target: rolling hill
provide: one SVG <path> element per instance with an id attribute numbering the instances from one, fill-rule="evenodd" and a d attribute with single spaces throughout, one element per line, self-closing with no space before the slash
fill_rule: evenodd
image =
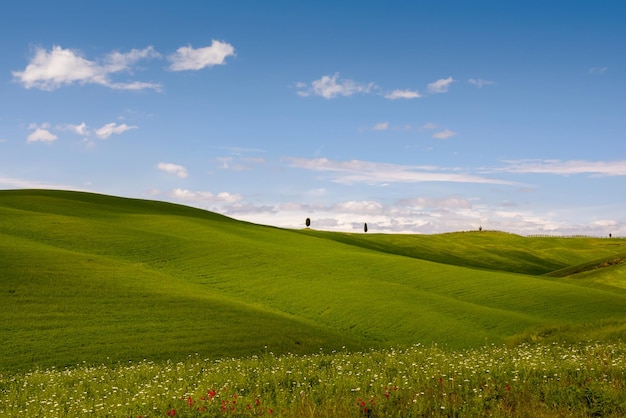
<path id="1" fill-rule="evenodd" d="M 1 320 L 0 371 L 17 371 L 31 368 L 120 361 L 180 359 L 194 353 L 208 358 L 237 357 L 270 351 L 302 353 L 435 343 L 453 348 L 510 341 L 545 330 L 565 329 L 580 337 L 593 328 L 595 338 L 626 336 L 626 270 L 621 263 L 605 263 L 625 256 L 626 239 L 588 239 L 529 238 L 498 232 L 481 232 L 432 235 L 343 234 L 311 230 L 288 230 L 246 223 L 198 209 L 167 203 L 68 191 L 12 190 L 0 192 L 0 290 Z"/>

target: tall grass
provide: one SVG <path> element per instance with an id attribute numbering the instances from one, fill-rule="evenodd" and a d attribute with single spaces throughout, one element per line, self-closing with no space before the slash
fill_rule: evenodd
<path id="1" fill-rule="evenodd" d="M 155 363 L 150 361 L 122 364 L 113 367 L 78 365 L 70 368 L 40 370 L 0 378 L 0 413 L 4 416 L 72 416 L 88 414 L 92 416 L 190 416 L 365 417 L 450 416 L 475 417 L 489 416 L 502 417 L 586 417 L 595 416 L 618 417 L 626 415 L 626 343 L 585 342 L 579 343 L 522 344 L 514 347 L 491 345 L 475 349 L 453 351 L 417 345 L 404 349 L 388 349 L 353 352 L 345 351 L 307 355 L 276 355 L 271 353 L 239 359 L 206 360 L 198 356 L 190 356 L 185 361 Z"/>

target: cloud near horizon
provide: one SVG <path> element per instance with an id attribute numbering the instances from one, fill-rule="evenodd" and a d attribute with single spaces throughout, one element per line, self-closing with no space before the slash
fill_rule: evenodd
<path id="1" fill-rule="evenodd" d="M 191 190 L 177 188 L 170 192 L 170 196 L 182 201 L 200 203 L 214 203 L 218 202 L 229 203 L 234 203 L 241 200 L 242 196 L 238 194 L 234 194 L 226 192 L 221 192 L 217 194 L 205 191 L 189 191 Z"/>

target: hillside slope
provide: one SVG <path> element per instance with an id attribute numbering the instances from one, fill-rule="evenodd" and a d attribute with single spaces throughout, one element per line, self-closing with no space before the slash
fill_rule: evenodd
<path id="1" fill-rule="evenodd" d="M 472 250 L 458 250 L 448 265 L 444 256 L 432 261 L 416 248 L 434 249 L 427 236 L 419 246 L 419 237 L 367 236 L 368 245 L 347 241 L 343 235 L 278 229 L 236 221 L 220 215 L 179 205 L 74 192 L 24 190 L 0 192 L 0 303 L 4 309 L 0 321 L 4 343 L 0 348 L 0 371 L 25 369 L 38 365 L 65 365 L 84 361 L 93 362 L 180 358 L 194 352 L 206 357 L 239 356 L 265 352 L 315 352 L 320 350 L 351 349 L 433 342 L 455 347 L 497 343 L 536 327 L 589 323 L 626 317 L 626 294 L 606 288 L 592 288 L 552 279 L 508 272 L 494 260 L 469 269 L 476 259 Z M 580 263 L 607 255 L 605 247 L 579 242 L 565 255 L 550 255 L 544 263 L 545 246 L 524 246 L 520 251 L 536 259 L 541 271 L 565 264 L 570 259 Z M 510 247 L 499 235 L 484 235 L 493 260 L 498 257 L 498 244 Z M 462 249 L 464 239 L 473 239 L 472 234 L 461 234 L 453 240 Z M 510 265 L 522 265 L 519 259 Z"/>

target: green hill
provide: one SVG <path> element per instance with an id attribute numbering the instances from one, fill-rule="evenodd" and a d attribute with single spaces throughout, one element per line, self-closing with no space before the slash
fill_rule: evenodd
<path id="1" fill-rule="evenodd" d="M 119 361 L 180 359 L 194 353 L 209 358 L 242 356 L 267 351 L 305 353 L 333 350 L 436 343 L 454 348 L 504 342 L 550 326 L 582 330 L 601 323 L 619 337 L 626 315 L 625 270 L 620 264 L 586 272 L 593 278 L 550 278 L 548 273 L 626 253 L 626 240 L 531 238 L 492 232 L 425 235 L 342 234 L 307 230 L 286 230 L 237 221 L 211 212 L 173 204 L 67 191 L 16 190 L 0 192 L 0 302 L 3 314 L 1 320 L 0 370 L 15 371 L 29 368 Z"/>

